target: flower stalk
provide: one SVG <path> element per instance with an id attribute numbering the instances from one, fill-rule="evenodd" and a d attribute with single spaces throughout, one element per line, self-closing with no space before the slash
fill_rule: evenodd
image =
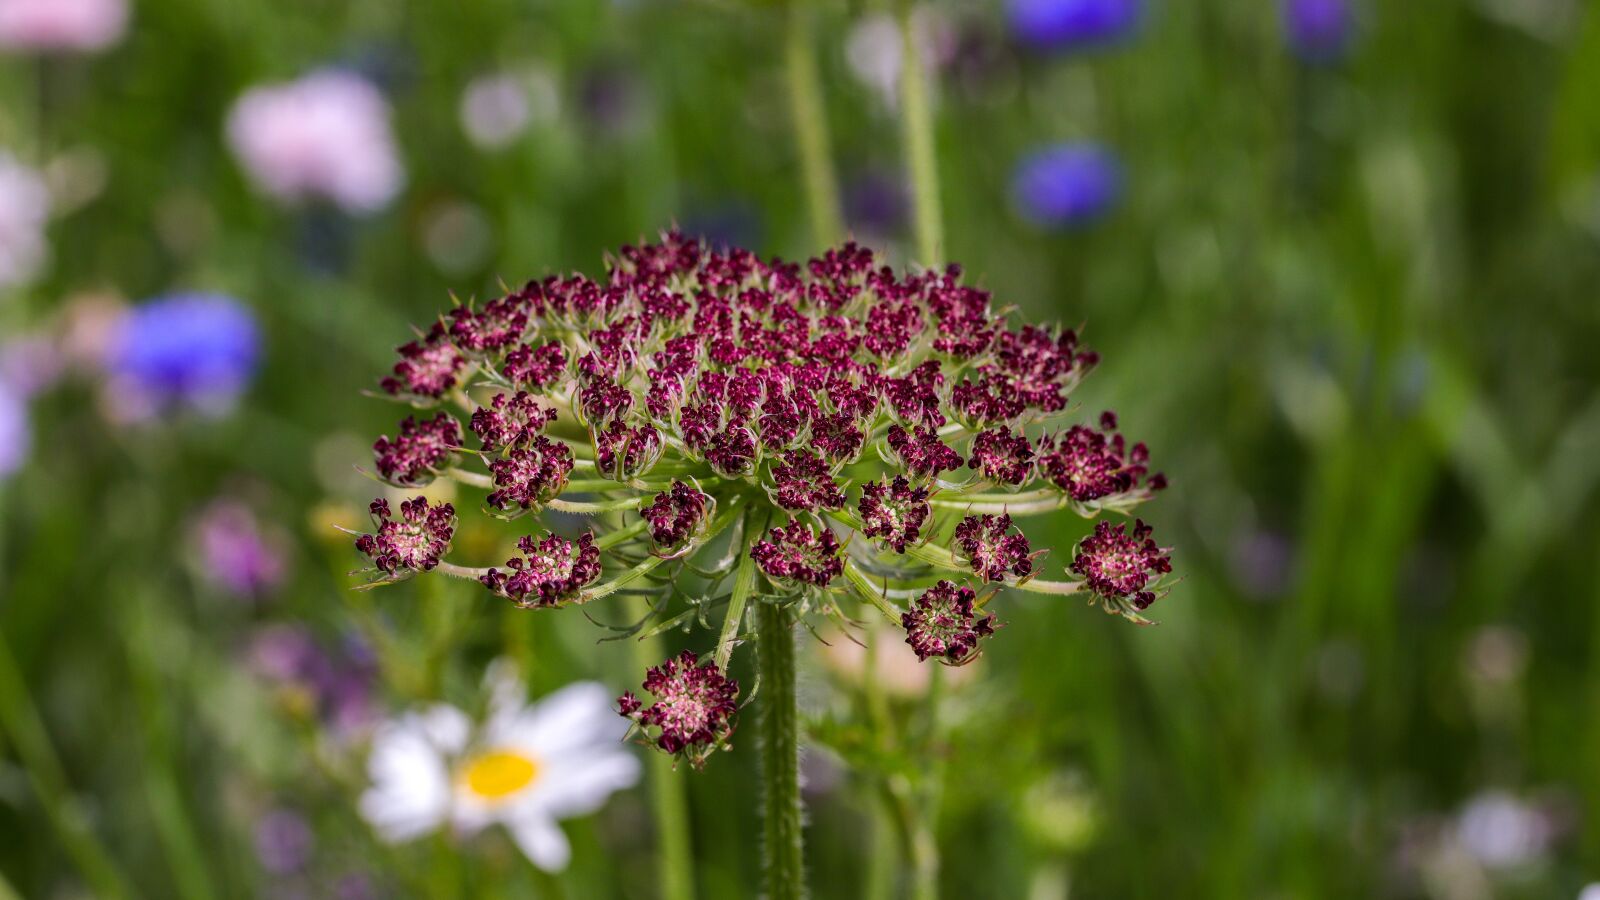
<path id="1" fill-rule="evenodd" d="M 819 247 L 828 246 L 844 235 L 844 228 L 836 177 L 831 159 L 830 138 L 814 51 L 811 21 L 812 5 L 804 0 L 792 0 L 789 4 L 785 47 L 786 77 L 790 98 L 790 108 L 804 183 L 808 213 L 815 245 Z"/>
<path id="2" fill-rule="evenodd" d="M 904 147 L 912 185 L 916 242 L 919 262 L 926 267 L 936 267 L 941 263 L 944 252 L 941 204 L 936 162 L 934 128 L 924 63 L 912 16 L 913 6 L 908 0 L 900 0 L 898 7 L 904 49 L 900 82 Z"/>
<path id="3" fill-rule="evenodd" d="M 757 623 L 758 641 L 757 661 L 761 695 L 761 761 L 764 808 L 764 881 L 768 900 L 799 900 L 805 896 L 803 861 L 802 813 L 799 780 L 799 733 L 794 631 L 787 610 L 778 603 L 765 599 L 758 601 Z"/>

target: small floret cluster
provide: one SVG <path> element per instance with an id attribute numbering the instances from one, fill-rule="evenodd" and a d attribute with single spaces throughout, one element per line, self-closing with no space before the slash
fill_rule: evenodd
<path id="1" fill-rule="evenodd" d="M 376 476 L 402 491 L 447 478 L 478 494 L 481 513 L 499 520 L 557 512 L 488 567 L 448 559 L 455 509 L 410 498 L 396 519 L 383 499 L 373 503 L 376 531 L 357 540 L 379 583 L 426 571 L 473 579 L 521 608 L 567 607 L 619 592 L 649 597 L 651 613 L 629 631 L 706 623 L 720 635 L 713 655 L 685 654 L 650 670 L 651 707 L 626 694 L 621 710 L 658 748 L 699 764 L 731 735 L 739 687 L 724 675 L 728 657 L 750 634 L 746 611 L 775 603 L 790 622 L 813 613 L 849 618 L 880 613 L 901 628 L 919 658 L 958 666 L 977 657 L 999 623 L 984 607 L 1001 589 L 1075 595 L 1140 622 L 1171 563 L 1145 526 L 1099 526 L 1051 576 L 1019 523 L 1026 517 L 1070 509 L 1086 517 L 1129 511 L 1165 487 L 1144 444 L 1126 442 L 1109 412 L 1093 427 L 1072 423 L 1078 384 L 1101 361 L 1074 330 L 1012 322 L 986 291 L 963 284 L 959 267 L 899 274 L 863 247 L 848 243 L 800 266 L 672 234 L 655 243 L 623 248 L 600 280 L 569 274 L 539 279 L 483 304 L 456 306 L 402 347 L 379 391 L 418 410 L 374 445 Z"/>

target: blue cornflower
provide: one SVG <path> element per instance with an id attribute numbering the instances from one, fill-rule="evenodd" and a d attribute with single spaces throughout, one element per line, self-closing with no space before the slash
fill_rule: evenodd
<path id="1" fill-rule="evenodd" d="M 235 299 L 215 294 L 179 294 L 155 299 L 133 310 L 127 316 L 110 359 L 110 369 L 133 414 L 183 407 L 213 414 L 227 410 L 253 379 L 261 354 L 261 335 L 253 314 Z"/>
<path id="2" fill-rule="evenodd" d="M 1013 177 L 1012 188 L 1015 203 L 1023 216 L 1035 224 L 1048 227 L 1070 227 L 1088 224 L 1102 217 L 1118 199 L 1122 185 L 1122 171 L 1119 162 L 1108 150 L 1096 144 L 1081 142 L 1058 144 L 1033 153 L 1020 163 Z"/>
<path id="3" fill-rule="evenodd" d="M 1284 0 L 1281 7 L 1282 21 L 1285 40 L 1298 57 L 1309 63 L 1326 63 L 1336 61 L 1344 55 L 1352 35 L 1354 22 L 1349 0 Z"/>
<path id="4" fill-rule="evenodd" d="M 1070 51 L 1113 43 L 1129 36 L 1136 30 L 1141 16 L 1141 3 L 1137 0 L 1008 0 L 1008 15 L 1012 32 L 1018 41 L 1039 50 L 1052 51 Z"/>

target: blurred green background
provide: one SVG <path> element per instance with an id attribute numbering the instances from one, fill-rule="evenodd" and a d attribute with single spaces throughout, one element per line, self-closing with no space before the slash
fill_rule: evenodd
<path id="1" fill-rule="evenodd" d="M 1362 4 L 1340 59 L 1305 62 L 1286 44 L 1279 6 L 1260 0 L 1147 3 L 1136 33 L 1113 45 L 1053 54 L 1022 47 L 998 2 L 925 5 L 947 258 L 1028 317 L 1080 324 L 1105 362 L 1076 396 L 1088 411 L 1114 407 L 1174 485 L 1142 513 L 1175 548 L 1180 581 L 1144 630 L 1062 598 L 1017 595 L 972 677 L 945 687 L 938 740 L 940 883 L 947 897 L 1571 897 L 1600 876 L 1600 589 L 1594 576 L 1600 545 L 1600 8 L 1574 0 L 1428 0 Z M 471 706 L 486 661 L 506 651 L 528 661 L 535 694 L 587 677 L 619 690 L 638 682 L 635 653 L 578 614 L 528 615 L 436 578 L 364 596 L 347 590 L 357 558 L 333 524 L 357 524 L 372 487 L 353 470 L 397 411 L 366 396 L 401 341 L 456 296 L 484 298 L 551 271 L 600 272 L 604 253 L 673 225 L 790 259 L 815 253 L 782 65 L 791 20 L 780 8 L 724 2 L 501 0 L 134 0 L 125 37 L 97 54 L 0 54 L 0 145 L 51 185 L 50 258 L 30 281 L 0 291 L 0 336 L 66 348 L 66 372 L 28 402 L 33 448 L 0 488 L 0 714 L 0 874 L 20 897 L 96 896 L 100 866 L 148 897 L 654 896 L 656 839 L 642 786 L 568 827 L 575 862 L 559 877 L 536 872 L 499 833 L 392 848 L 377 842 L 354 808 L 364 777 L 361 722 L 436 697 Z M 361 72 L 389 101 L 406 184 L 391 204 L 367 216 L 316 203 L 280 205 L 254 188 L 223 138 L 229 108 L 247 89 L 331 66 Z M 230 415 L 119 422 L 105 379 L 73 355 L 120 306 L 182 289 L 238 296 L 261 320 L 265 355 L 259 376 Z M 818 3 L 811 43 L 850 229 L 900 265 L 913 262 L 899 106 L 874 80 L 888 5 Z M 808 754 L 808 864 L 816 897 L 858 897 L 899 850 L 869 787 L 829 750 Z M 751 738 L 687 775 L 701 896 L 755 897 L 760 842 Z M 1010 183 L 1019 160 L 1042 145 L 1095 140 L 1122 160 L 1122 195 L 1097 222 L 1051 231 L 1019 216 Z M 196 524 L 218 498 L 249 510 L 286 567 L 271 590 L 242 601 L 208 578 Z M 251 663 L 263 636 L 306 628 L 349 684 L 355 726 L 339 730 L 315 692 Z M 520 89 L 525 122 L 492 147 L 468 138 L 462 92 L 497 73 Z M 819 644 L 808 644 L 801 703 L 835 739 L 852 701 Z M 1086 526 L 1071 516 L 1029 527 L 1036 544 L 1065 552 Z"/>

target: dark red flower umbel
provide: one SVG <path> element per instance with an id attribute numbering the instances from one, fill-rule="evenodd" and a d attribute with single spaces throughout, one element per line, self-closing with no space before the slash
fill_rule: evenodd
<path id="1" fill-rule="evenodd" d="M 775 462 L 772 466 L 773 489 L 772 496 L 777 505 L 788 510 L 832 510 L 842 508 L 847 499 L 833 478 L 826 463 L 816 454 L 808 450 L 798 449 L 786 452 L 781 462 Z"/>
<path id="2" fill-rule="evenodd" d="M 630 690 L 618 699 L 620 714 L 634 721 L 646 734 L 653 744 L 669 754 L 680 755 L 697 768 L 703 767 L 706 759 L 715 750 L 726 747 L 735 727 L 733 717 L 737 711 L 738 682 L 728 677 L 712 662 L 699 663 L 694 652 L 687 650 L 647 670 L 642 687 L 656 698 L 656 702 L 647 708 Z"/>
<path id="3" fill-rule="evenodd" d="M 697 532 L 709 513 L 710 499 L 706 494 L 681 481 L 674 481 L 669 490 L 656 495 L 651 504 L 641 509 L 641 516 L 649 524 L 651 537 L 658 549 L 666 551 L 675 550 L 684 544 Z"/>
<path id="4" fill-rule="evenodd" d="M 1020 485 L 1032 475 L 1034 452 L 1031 442 L 1024 436 L 1005 428 L 994 428 L 981 433 L 974 439 L 972 455 L 968 464 L 987 480 L 1006 485 Z"/>
<path id="5" fill-rule="evenodd" d="M 1170 555 L 1153 541 L 1151 527 L 1137 519 L 1130 533 L 1123 524 L 1097 523 L 1094 533 L 1080 542 L 1071 570 L 1083 577 L 1089 590 L 1108 610 L 1125 614 L 1146 609 L 1158 598 L 1150 586 L 1171 570 Z"/>
<path id="6" fill-rule="evenodd" d="M 520 538 L 516 547 L 524 555 L 507 560 L 506 570 L 492 568 L 479 579 L 489 589 L 508 598 L 523 608 L 557 606 L 579 599 L 582 589 L 594 582 L 601 573 L 600 555 L 592 534 L 586 532 L 576 543 L 551 533 L 537 542 L 531 535 Z"/>
<path id="7" fill-rule="evenodd" d="M 514 394 L 504 393 L 497 394 L 488 405 L 475 410 L 470 419 L 470 427 L 480 440 L 485 452 L 497 452 L 505 448 L 524 447 L 532 443 L 542 430 L 556 419 L 556 410 L 542 406 L 527 391 L 519 391 Z"/>
<path id="8" fill-rule="evenodd" d="M 1004 581 L 1008 574 L 1023 579 L 1033 574 L 1033 561 L 1027 537 L 1019 531 L 1012 534 L 1012 520 L 1010 515 L 993 515 L 967 516 L 954 530 L 954 539 L 962 557 L 970 563 L 974 573 L 984 580 L 993 582 Z"/>
<path id="9" fill-rule="evenodd" d="M 1040 475 L 1065 492 L 1074 500 L 1085 503 L 1123 496 L 1142 499 L 1166 487 L 1166 478 L 1159 473 L 1148 475 L 1149 452 L 1145 444 L 1137 443 L 1128 448 L 1122 435 L 1116 433 L 1117 421 L 1115 414 L 1109 411 L 1101 415 L 1099 431 L 1076 424 L 1060 435 L 1042 439 L 1037 466 Z"/>
<path id="10" fill-rule="evenodd" d="M 410 397 L 420 402 L 441 397 L 457 384 L 458 374 L 466 364 L 465 356 L 449 340 L 448 333 L 441 324 L 436 323 L 426 336 L 399 347 L 400 359 L 394 367 L 391 375 L 381 380 L 380 387 L 391 395 Z"/>
<path id="11" fill-rule="evenodd" d="M 374 533 L 357 536 L 356 548 L 371 559 L 375 568 L 391 576 L 433 570 L 448 549 L 455 530 L 456 518 L 454 507 L 448 503 L 431 506 L 426 498 L 421 496 L 401 502 L 401 516 L 393 519 L 388 501 L 380 498 L 371 502 L 370 511 L 375 528 Z"/>
<path id="12" fill-rule="evenodd" d="M 941 472 L 957 470 L 963 463 L 962 457 L 939 438 L 937 432 L 931 427 L 919 427 L 909 431 L 898 425 L 892 425 L 887 433 L 886 443 L 894 459 L 909 475 L 919 478 L 936 478 Z"/>
<path id="13" fill-rule="evenodd" d="M 511 450 L 506 456 L 490 460 L 489 466 L 496 489 L 487 496 L 487 504 L 499 510 L 527 509 L 541 507 L 557 496 L 564 489 L 574 465 L 570 448 L 539 434 L 525 447 Z"/>
<path id="14" fill-rule="evenodd" d="M 421 421 L 409 416 L 401 423 L 397 436 L 392 440 L 386 436 L 380 437 L 373 447 L 376 466 L 381 477 L 388 483 L 402 487 L 419 487 L 430 483 L 448 464 L 454 450 L 461 446 L 462 434 L 459 423 L 447 413 L 439 412 L 431 419 Z"/>
<path id="15" fill-rule="evenodd" d="M 777 583 L 787 586 L 825 586 L 843 572 L 839 541 L 827 527 L 812 528 L 797 519 L 785 525 L 769 530 L 765 540 L 756 543 L 751 552 L 752 557 L 763 572 Z"/>
<path id="16" fill-rule="evenodd" d="M 859 509 L 864 535 L 878 539 L 882 545 L 902 554 L 906 551 L 907 546 L 918 542 L 922 527 L 931 513 L 928 490 L 913 486 L 905 476 L 896 476 L 892 483 L 872 482 L 863 485 Z"/>
<path id="17" fill-rule="evenodd" d="M 540 532 L 518 543 L 521 555 L 493 569 L 441 559 L 454 518 L 416 499 L 361 540 L 383 582 L 431 568 L 473 578 L 524 607 L 564 606 L 626 590 L 657 594 L 636 631 L 666 622 L 699 624 L 731 591 L 756 590 L 791 622 L 814 613 L 884 615 L 903 624 L 920 657 L 957 664 L 971 658 L 995 622 L 976 608 L 985 583 L 1047 596 L 1080 593 L 1132 618 L 1153 600 L 1170 563 L 1145 526 L 1098 529 L 1075 550 L 1071 579 L 1038 578 L 1039 556 L 1018 526 L 1023 517 L 1073 510 L 1084 516 L 1130 511 L 1165 486 L 1144 445 L 1124 441 L 1109 413 L 1096 426 L 1072 424 L 1079 384 L 1100 360 L 1071 329 L 1022 322 L 984 289 L 963 285 L 959 266 L 899 273 L 867 248 L 851 242 L 798 265 L 668 232 L 658 242 L 620 248 L 600 275 L 543 276 L 484 303 L 456 304 L 405 346 L 381 387 L 398 401 L 429 410 L 374 445 L 378 474 L 406 488 L 449 477 L 496 519 L 543 513 L 588 517 L 597 533 L 573 541 Z M 677 715 L 674 689 L 723 677 L 683 656 L 652 671 L 652 683 L 668 691 L 651 711 L 624 697 L 624 713 L 661 734 L 657 745 L 699 760 L 732 727 L 727 717 L 702 729 Z M 741 618 L 719 630 L 723 664 L 750 624 Z M 463 449 L 463 427 L 482 443 Z"/>
<path id="18" fill-rule="evenodd" d="M 902 624 L 907 633 L 907 642 L 922 661 L 933 657 L 954 665 L 966 663 L 976 656 L 979 639 L 994 633 L 995 618 L 991 615 L 978 615 L 975 611 L 976 593 L 970 588 L 956 585 L 948 581 L 940 581 L 914 601 L 910 610 L 902 615 Z"/>

